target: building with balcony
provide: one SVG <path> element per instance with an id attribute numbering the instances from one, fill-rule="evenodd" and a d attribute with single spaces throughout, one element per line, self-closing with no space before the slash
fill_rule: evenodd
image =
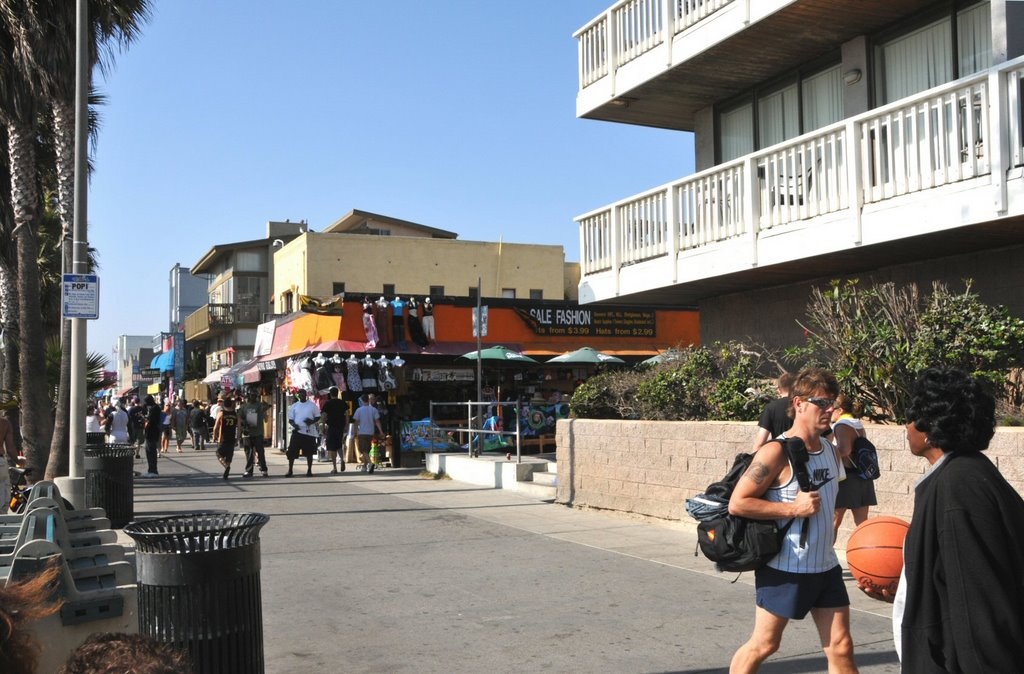
<path id="1" fill-rule="evenodd" d="M 986 301 L 1007 305 L 1016 315 L 1024 315 L 1024 298 L 1017 290 L 1024 280 L 1024 136 L 1022 132 L 1024 3 L 1007 0 L 621 0 L 576 32 L 579 60 L 578 117 L 694 132 L 696 173 L 595 208 L 578 217 L 581 246 L 580 302 L 697 305 L 701 311 L 701 341 L 750 337 L 777 344 L 798 343 L 803 333 L 793 320 L 803 315 L 810 287 L 840 277 L 915 283 L 927 289 L 935 279 L 957 287 L 967 277 Z"/>
<path id="2" fill-rule="evenodd" d="M 204 354 L 207 373 L 241 362 L 251 357 L 256 339 L 257 327 L 272 311 L 270 300 L 274 281 L 273 252 L 305 232 L 307 227 L 305 222 L 272 222 L 267 223 L 266 236 L 262 239 L 215 245 L 191 268 L 191 275 L 206 277 L 206 302 L 184 320 L 185 339 L 190 351 L 197 350 Z"/>

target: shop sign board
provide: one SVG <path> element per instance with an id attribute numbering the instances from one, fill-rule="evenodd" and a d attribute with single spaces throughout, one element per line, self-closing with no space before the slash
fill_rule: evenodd
<path id="1" fill-rule="evenodd" d="M 161 372 L 159 368 L 142 368 L 140 373 L 143 378 L 148 379 L 155 379 L 161 377 Z"/>
<path id="2" fill-rule="evenodd" d="M 434 382 L 451 382 L 462 381 L 469 382 L 475 380 L 475 373 L 473 369 L 465 368 L 414 368 L 412 371 L 411 381 Z"/>
<path id="3" fill-rule="evenodd" d="M 545 306 L 528 308 L 515 307 L 515 311 L 536 334 L 546 336 L 576 336 L 626 338 L 649 338 L 656 337 L 656 312 L 652 310 L 641 310 L 618 308 L 581 308 L 577 306 L 554 307 Z"/>
<path id="4" fill-rule="evenodd" d="M 99 279 L 97 274 L 63 274 L 62 279 L 62 314 L 65 319 L 98 319 L 99 313 Z"/>

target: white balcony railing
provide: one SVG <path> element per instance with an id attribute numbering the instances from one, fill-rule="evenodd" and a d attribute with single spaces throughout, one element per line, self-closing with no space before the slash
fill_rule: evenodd
<path id="1" fill-rule="evenodd" d="M 831 214 L 847 212 L 858 219 L 863 206 L 991 174 L 991 183 L 1001 187 L 1004 211 L 1006 172 L 1010 168 L 1024 165 L 1024 136 L 1022 132 L 1024 88 L 1024 57 L 936 88 L 643 193 L 580 216 L 582 274 L 586 276 L 661 257 L 709 245 L 746 236 L 756 241 L 762 232 Z"/>
<path id="2" fill-rule="evenodd" d="M 584 88 L 604 77 L 614 70 L 626 64 L 658 46 L 671 41 L 672 37 L 717 12 L 736 0 L 621 0 L 574 34 L 578 41 L 580 89 Z"/>

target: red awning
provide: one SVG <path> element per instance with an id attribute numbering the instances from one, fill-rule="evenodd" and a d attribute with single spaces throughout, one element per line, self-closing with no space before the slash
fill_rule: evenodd
<path id="1" fill-rule="evenodd" d="M 293 325 L 293 320 L 276 326 L 270 353 L 259 358 L 259 362 L 266 362 L 276 360 L 289 355 L 289 343 L 291 336 Z"/>
<path id="2" fill-rule="evenodd" d="M 252 384 L 259 383 L 262 377 L 262 371 L 258 369 L 257 364 L 253 364 L 253 365 L 241 373 L 242 379 L 244 384 Z"/>

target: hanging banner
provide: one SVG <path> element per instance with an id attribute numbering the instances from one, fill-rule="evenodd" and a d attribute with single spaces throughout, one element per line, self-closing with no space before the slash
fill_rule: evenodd
<path id="1" fill-rule="evenodd" d="M 568 306 L 564 308 L 551 307 L 515 308 L 517 314 L 537 335 L 552 336 L 635 337 L 656 337 L 656 311 L 650 310 L 580 308 L 576 306 Z"/>
<path id="2" fill-rule="evenodd" d="M 482 305 L 479 310 L 479 321 L 478 321 L 477 310 L 474 308 L 471 313 L 472 317 L 472 336 L 477 338 L 478 323 L 482 326 L 482 328 L 479 337 L 486 337 L 488 334 L 488 305 Z"/>

